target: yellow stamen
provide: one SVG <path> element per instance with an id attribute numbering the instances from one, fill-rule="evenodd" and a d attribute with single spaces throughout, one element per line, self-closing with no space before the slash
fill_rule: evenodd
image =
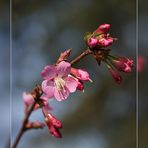
<path id="1" fill-rule="evenodd" d="M 55 85 L 58 91 L 62 90 L 63 88 L 64 90 L 65 82 L 61 77 L 56 77 L 54 80 Z"/>

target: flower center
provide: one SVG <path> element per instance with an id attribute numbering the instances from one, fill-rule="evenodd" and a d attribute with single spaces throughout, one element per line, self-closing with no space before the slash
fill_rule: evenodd
<path id="1" fill-rule="evenodd" d="M 64 89 L 65 81 L 60 77 L 56 77 L 54 80 L 55 85 L 57 89 L 57 90 L 61 90 Z"/>

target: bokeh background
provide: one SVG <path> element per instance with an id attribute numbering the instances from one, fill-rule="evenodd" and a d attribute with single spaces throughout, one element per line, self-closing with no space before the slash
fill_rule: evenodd
<path id="1" fill-rule="evenodd" d="M 127 56 L 133 58 L 136 64 L 136 1 L 134 0 L 83 0 L 41 0 L 28 0 L 12 0 L 12 32 L 13 34 L 12 43 L 12 99 L 10 103 L 10 95 L 9 91 L 10 85 L 9 47 L 9 2 L 1 0 L 0 11 L 0 36 L 1 50 L 0 59 L 2 67 L 0 80 L 2 83 L 0 86 L 2 91 L 0 107 L 1 109 L 1 121 L 0 144 L 2 147 L 6 144 L 9 137 L 10 130 L 13 141 L 20 127 L 24 113 L 24 105 L 22 99 L 22 92 L 32 90 L 35 85 L 42 82 L 42 78 L 40 77 L 40 73 L 44 66 L 50 63 L 54 63 L 61 52 L 69 48 L 73 48 L 71 55 L 70 60 L 74 58 L 82 52 L 86 47 L 84 40 L 84 35 L 86 31 L 94 31 L 101 23 L 110 23 L 111 27 L 110 34 L 119 39 L 116 43 L 110 47 L 112 50 L 112 54 L 123 56 Z M 52 112 L 57 118 L 63 120 L 63 127 L 62 131 L 63 139 L 57 139 L 51 136 L 46 128 L 42 130 L 33 130 L 24 134 L 19 144 L 18 148 L 30 148 L 34 147 L 39 148 L 102 148 L 136 148 L 136 70 L 134 69 L 132 74 L 123 74 L 123 81 L 122 85 L 115 84 L 108 72 L 104 64 L 99 67 L 94 59 L 90 55 L 75 65 L 75 67 L 79 67 L 85 69 L 90 73 L 93 83 L 89 83 L 85 84 L 85 93 L 79 92 L 73 94 L 65 101 L 60 103 L 55 100 L 50 103 L 54 109 Z M 145 66 L 143 71 L 139 75 L 139 148 L 146 148 L 148 144 L 147 140 L 148 126 L 147 128 L 148 120 L 147 116 L 148 110 L 147 92 L 147 73 L 148 71 L 146 62 L 147 48 L 147 28 L 148 24 L 147 15 L 147 6 L 148 2 L 140 0 L 139 5 L 139 54 L 145 58 Z M 43 121 L 44 119 L 40 110 L 32 114 L 30 121 L 36 120 Z M 9 124 L 11 122 L 11 131 Z"/>

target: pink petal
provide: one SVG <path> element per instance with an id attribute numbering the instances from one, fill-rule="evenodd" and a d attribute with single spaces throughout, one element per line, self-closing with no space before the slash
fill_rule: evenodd
<path id="1" fill-rule="evenodd" d="M 41 75 L 43 78 L 49 80 L 53 79 L 56 75 L 56 71 L 55 66 L 51 65 L 49 65 L 45 67 L 43 71 L 42 69 Z"/>
<path id="2" fill-rule="evenodd" d="M 46 94 L 44 94 L 39 98 L 42 99 L 44 101 L 48 101 L 49 98 L 48 97 Z"/>
<path id="3" fill-rule="evenodd" d="M 110 24 L 103 24 L 99 26 L 95 32 L 98 33 L 104 33 L 108 32 L 110 28 Z"/>
<path id="4" fill-rule="evenodd" d="M 60 101 L 64 100 L 68 98 L 70 92 L 69 91 L 66 87 L 64 89 L 60 90 L 55 89 L 54 93 L 54 97 L 59 101 Z"/>
<path id="5" fill-rule="evenodd" d="M 61 76 L 66 76 L 70 73 L 71 65 L 70 63 L 63 61 L 61 62 L 56 66 L 57 74 Z"/>
<path id="6" fill-rule="evenodd" d="M 59 129 L 54 126 L 50 124 L 47 124 L 49 130 L 51 134 L 52 135 L 56 137 L 57 138 L 62 138 L 62 136 L 59 130 Z"/>
<path id="7" fill-rule="evenodd" d="M 68 77 L 63 80 L 65 80 L 65 84 L 67 88 L 71 93 L 76 91 L 78 84 L 78 80 L 77 82 L 74 78 L 70 77 Z"/>
<path id="8" fill-rule="evenodd" d="M 42 83 L 42 89 L 45 94 L 46 94 L 46 98 L 50 98 L 53 97 L 55 88 L 54 87 L 54 82 L 49 80 L 44 80 Z M 45 97 L 44 95 L 43 97 Z"/>
<path id="9" fill-rule="evenodd" d="M 80 75 L 80 80 L 82 80 L 86 81 L 90 80 L 90 78 L 88 72 L 85 71 L 81 69 L 78 69 L 78 71 Z"/>
<path id="10" fill-rule="evenodd" d="M 105 47 L 106 47 L 112 44 L 113 42 L 113 38 L 109 37 L 107 38 L 103 38 L 98 41 L 98 45 Z"/>
<path id="11" fill-rule="evenodd" d="M 34 100 L 33 96 L 29 93 L 24 92 L 23 95 L 23 100 L 26 106 L 28 106 L 32 104 Z"/>
<path id="12" fill-rule="evenodd" d="M 52 114 L 48 113 L 47 118 L 49 118 L 50 122 L 56 127 L 58 128 L 62 128 L 62 124 L 61 121 L 54 117 Z"/>
<path id="13" fill-rule="evenodd" d="M 71 68 L 71 74 L 72 74 L 79 79 L 85 81 L 90 81 L 91 80 L 89 75 L 87 71 L 81 69 Z"/>
<path id="14" fill-rule="evenodd" d="M 97 39 L 92 37 L 92 38 L 89 39 L 88 42 L 89 47 L 92 48 L 96 47 L 98 40 Z"/>

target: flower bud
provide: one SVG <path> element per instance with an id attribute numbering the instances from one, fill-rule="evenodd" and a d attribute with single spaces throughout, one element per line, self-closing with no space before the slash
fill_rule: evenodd
<path id="1" fill-rule="evenodd" d="M 106 47 L 112 44 L 113 42 L 113 38 L 109 37 L 105 37 L 104 39 L 104 37 L 98 40 L 98 45 L 103 46 L 101 47 Z"/>
<path id="2" fill-rule="evenodd" d="M 126 73 L 130 73 L 132 70 L 133 64 L 133 60 L 123 57 L 119 57 L 121 58 L 118 58 L 114 60 L 115 59 L 111 60 L 111 61 L 115 68 L 119 70 L 120 71 L 122 71 Z"/>
<path id="3" fill-rule="evenodd" d="M 49 113 L 45 113 L 47 112 L 43 110 L 44 115 L 45 117 L 45 121 L 51 134 L 56 137 L 59 138 L 63 137 L 62 136 L 59 130 L 61 127 L 62 129 L 62 123 L 52 115 Z"/>
<path id="4" fill-rule="evenodd" d="M 108 69 L 111 75 L 117 84 L 121 84 L 122 80 L 122 78 L 113 68 L 109 67 L 108 68 Z"/>
<path id="5" fill-rule="evenodd" d="M 71 68 L 71 74 L 72 74 L 77 78 L 80 80 L 85 81 L 93 81 L 89 78 L 91 77 L 89 76 L 88 72 L 85 71 L 81 69 Z"/>
<path id="6" fill-rule="evenodd" d="M 61 121 L 60 121 L 57 119 L 52 115 L 48 113 L 47 118 L 49 118 L 50 122 L 56 127 L 58 128 L 62 128 L 62 124 Z"/>
<path id="7" fill-rule="evenodd" d="M 62 136 L 58 128 L 57 128 L 50 123 L 47 123 L 48 128 L 52 136 L 55 136 L 57 138 L 62 138 Z"/>
<path id="8" fill-rule="evenodd" d="M 93 48 L 97 46 L 98 40 L 96 38 L 90 37 L 92 38 L 88 39 L 88 46 L 91 48 Z"/>
<path id="9" fill-rule="evenodd" d="M 102 34 L 103 33 L 107 33 L 108 32 L 110 28 L 110 24 L 103 24 L 101 25 L 97 28 L 95 32 L 98 33 Z"/>

